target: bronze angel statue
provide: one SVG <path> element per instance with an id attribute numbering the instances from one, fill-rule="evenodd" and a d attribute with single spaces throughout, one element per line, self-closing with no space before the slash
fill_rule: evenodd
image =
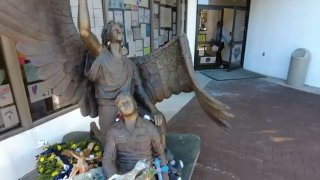
<path id="1" fill-rule="evenodd" d="M 213 121 L 223 128 L 230 129 L 229 125 L 225 120 L 233 116 L 229 112 L 229 107 L 208 95 L 200 88 L 194 78 L 194 74 L 188 41 L 185 35 L 181 35 L 147 56 L 131 58 L 122 55 L 121 50 L 123 38 L 123 31 L 115 22 L 111 21 L 105 25 L 102 34 L 102 44 L 90 30 L 90 19 L 86 0 L 79 0 L 79 14 L 78 18 L 79 34 L 74 24 L 71 13 L 69 0 L 0 0 L 0 33 L 13 39 L 17 42 L 17 49 L 31 59 L 31 63 L 37 68 L 39 76 L 52 91 L 56 95 L 73 104 L 79 104 L 83 116 L 99 117 L 100 131 L 93 123 L 92 127 L 103 142 L 108 128 L 116 117 L 117 111 L 114 102 L 117 95 L 122 92 L 128 92 L 133 94 L 139 105 L 139 111 L 148 112 L 155 120 L 156 124 L 163 124 L 164 118 L 161 112 L 155 107 L 155 103 L 160 102 L 174 94 L 194 91 L 201 106 Z"/>

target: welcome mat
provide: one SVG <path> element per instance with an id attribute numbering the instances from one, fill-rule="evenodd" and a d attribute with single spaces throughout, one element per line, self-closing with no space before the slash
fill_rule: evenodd
<path id="1" fill-rule="evenodd" d="M 260 78 L 264 78 L 265 76 L 260 74 L 243 69 L 239 69 L 230 71 L 223 69 L 216 69 L 212 70 L 207 70 L 199 71 L 203 74 L 208 77 L 218 81 L 232 80 L 243 79 Z"/>

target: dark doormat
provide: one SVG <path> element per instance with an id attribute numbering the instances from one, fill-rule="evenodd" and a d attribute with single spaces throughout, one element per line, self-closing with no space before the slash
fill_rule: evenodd
<path id="1" fill-rule="evenodd" d="M 239 69 L 230 71 L 223 69 L 216 69 L 212 70 L 207 70 L 199 71 L 203 74 L 208 77 L 218 81 L 232 80 L 243 79 L 260 78 L 264 78 L 265 76 L 260 74 L 243 69 Z"/>

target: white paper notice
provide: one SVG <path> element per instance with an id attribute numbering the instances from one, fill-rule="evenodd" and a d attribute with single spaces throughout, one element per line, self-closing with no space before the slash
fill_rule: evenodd
<path id="1" fill-rule="evenodd" d="M 115 10 L 114 13 L 114 21 L 120 24 L 123 24 L 123 12 L 121 11 Z"/>
<path id="2" fill-rule="evenodd" d="M 144 8 L 138 8 L 139 18 L 139 23 L 144 23 L 145 20 L 143 19 L 145 19 L 144 14 L 145 10 L 144 12 Z"/>
<path id="3" fill-rule="evenodd" d="M 161 7 L 160 10 L 160 26 L 161 28 L 170 27 L 172 26 L 172 10 L 171 8 Z"/>
<path id="4" fill-rule="evenodd" d="M 139 20 L 138 11 L 133 11 L 131 12 L 132 16 L 132 23 L 131 21 L 132 26 L 138 26 L 139 24 Z"/>
<path id="5" fill-rule="evenodd" d="M 108 11 L 108 19 L 109 21 L 114 20 L 114 18 L 113 11 Z"/>
<path id="6" fill-rule="evenodd" d="M 146 37 L 146 24 L 141 24 L 141 37 L 144 38 Z"/>
<path id="7" fill-rule="evenodd" d="M 160 46 L 164 45 L 164 36 L 159 36 L 159 44 Z"/>
<path id="8" fill-rule="evenodd" d="M 143 41 L 141 40 L 137 40 L 136 39 L 135 44 L 136 51 L 143 51 Z"/>
<path id="9" fill-rule="evenodd" d="M 150 37 L 145 37 L 144 40 L 144 47 L 150 47 Z"/>
<path id="10" fill-rule="evenodd" d="M 131 11 L 125 11 L 125 27 L 130 27 L 131 25 L 131 20 L 132 22 L 131 18 L 132 20 L 131 15 Z"/>
<path id="11" fill-rule="evenodd" d="M 154 29 L 154 39 L 158 39 L 159 35 L 159 29 Z"/>
<path id="12" fill-rule="evenodd" d="M 14 105 L 4 108 L 1 109 L 0 126 L 3 127 L 3 125 L 6 129 L 13 126 L 18 124 L 19 122 L 19 120 L 17 112 L 15 105 Z M 2 128 L 1 129 L 2 131 Z"/>
<path id="13" fill-rule="evenodd" d="M 150 10 L 149 9 L 145 9 L 144 16 L 144 23 L 150 23 Z"/>
<path id="14" fill-rule="evenodd" d="M 154 14 L 159 14 L 159 5 L 155 3 L 153 5 L 153 10 Z"/>

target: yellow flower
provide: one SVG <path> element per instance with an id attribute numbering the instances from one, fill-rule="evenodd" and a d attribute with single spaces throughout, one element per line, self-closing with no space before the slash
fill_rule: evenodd
<path id="1" fill-rule="evenodd" d="M 45 157 L 42 156 L 40 159 L 40 162 L 44 162 L 45 158 Z"/>
<path id="2" fill-rule="evenodd" d="M 77 147 L 77 145 L 76 144 L 72 144 L 71 148 L 74 149 L 78 148 Z"/>
<path id="3" fill-rule="evenodd" d="M 48 160 L 52 160 L 51 161 L 55 159 L 55 154 L 53 153 L 51 153 L 50 158 L 49 156 Z"/>
<path id="4" fill-rule="evenodd" d="M 64 165 L 64 163 L 60 160 L 59 159 L 56 163 L 56 166 L 60 166 L 60 167 Z"/>
<path id="5" fill-rule="evenodd" d="M 94 151 L 99 151 L 100 150 L 100 146 L 95 146 Z"/>
<path id="6" fill-rule="evenodd" d="M 44 168 L 40 168 L 39 172 L 42 173 L 44 172 Z"/>
<path id="7" fill-rule="evenodd" d="M 98 157 L 102 157 L 102 152 L 99 152 L 95 153 L 95 156 Z"/>
<path id="8" fill-rule="evenodd" d="M 62 146 L 61 145 L 57 145 L 57 149 L 60 151 L 62 148 Z"/>
<path id="9" fill-rule="evenodd" d="M 53 177 L 57 176 L 59 173 L 58 171 L 54 171 L 51 175 Z"/>

